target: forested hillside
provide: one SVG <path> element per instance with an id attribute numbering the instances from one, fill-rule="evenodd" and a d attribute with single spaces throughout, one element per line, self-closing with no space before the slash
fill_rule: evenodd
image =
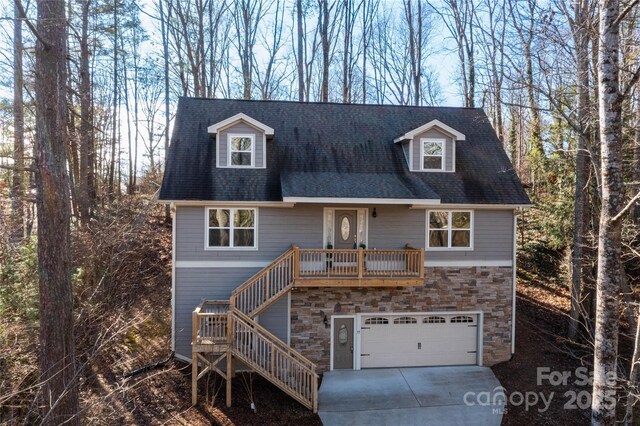
<path id="1" fill-rule="evenodd" d="M 640 7 L 637 0 L 233 0 L 38 0 L 34 2 L 1 0 L 0 67 L 0 423 L 243 423 L 313 423 L 319 420 L 288 402 L 264 400 L 262 418 L 245 407 L 222 412 L 219 408 L 219 381 L 211 374 L 207 399 L 212 403 L 196 412 L 188 407 L 188 372 L 174 359 L 127 379 L 126 372 L 164 360 L 170 355 L 171 210 L 155 203 L 179 96 L 348 103 L 458 106 L 484 109 L 536 207 L 519 213 L 519 335 L 526 339 L 541 339 L 542 345 L 522 346 L 512 362 L 494 369 L 509 391 L 535 388 L 535 368 L 543 366 L 563 370 L 585 365 L 595 373 L 587 408 L 533 414 L 515 406 L 504 418 L 510 425 L 530 421 L 562 424 L 640 422 L 640 321 L 638 307 L 640 197 Z M 248 401 L 252 400 L 254 378 L 242 376 Z M 277 404 L 287 406 L 286 414 L 276 412 Z"/>

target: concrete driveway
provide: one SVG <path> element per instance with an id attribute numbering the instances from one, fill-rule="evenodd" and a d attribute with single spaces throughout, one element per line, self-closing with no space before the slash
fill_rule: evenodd
<path id="1" fill-rule="evenodd" d="M 500 425 L 502 419 L 503 397 L 497 396 L 498 405 L 485 404 L 485 400 L 492 401 L 495 394 L 502 395 L 503 389 L 490 368 L 474 366 L 370 369 L 356 371 L 332 371 L 324 374 L 319 393 L 319 416 L 325 426 L 342 425 L 392 425 L 396 426 L 413 425 Z M 469 404 L 465 403 L 465 397 Z"/>

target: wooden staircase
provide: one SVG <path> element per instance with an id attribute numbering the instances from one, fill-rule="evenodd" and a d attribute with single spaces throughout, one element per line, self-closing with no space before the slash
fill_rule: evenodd
<path id="1" fill-rule="evenodd" d="M 308 408 L 316 412 L 318 396 L 318 377 L 315 364 L 257 323 L 255 318 L 292 289 L 296 278 L 296 248 L 292 247 L 259 272 L 233 291 L 229 301 L 205 301 L 193 312 L 192 335 L 192 404 L 197 404 L 197 381 L 210 371 L 215 371 L 226 380 L 226 405 L 231 407 L 231 385 L 234 374 L 234 358 L 240 361 Z M 226 360 L 226 369 L 220 366 Z"/>

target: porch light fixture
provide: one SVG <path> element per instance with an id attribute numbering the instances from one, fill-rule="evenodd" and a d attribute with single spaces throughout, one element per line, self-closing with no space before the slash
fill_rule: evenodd
<path id="1" fill-rule="evenodd" d="M 325 328 L 328 328 L 329 326 L 329 322 L 327 316 L 324 312 L 325 311 L 320 311 L 320 316 L 321 314 L 323 325 L 324 323 Z"/>
<path id="2" fill-rule="evenodd" d="M 374 206 L 372 213 L 372 217 L 375 218 L 377 217 L 377 212 L 375 207 Z"/>

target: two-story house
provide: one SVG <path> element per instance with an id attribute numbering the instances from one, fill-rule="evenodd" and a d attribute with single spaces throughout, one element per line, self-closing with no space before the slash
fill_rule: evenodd
<path id="1" fill-rule="evenodd" d="M 180 98 L 160 198 L 173 207 L 173 343 L 177 356 L 193 362 L 194 386 L 204 370 L 216 370 L 225 377 L 239 367 L 255 370 L 312 409 L 316 401 L 317 374 L 327 370 L 403 366 L 460 365 L 490 365 L 509 359 L 514 349 L 516 213 L 531 204 L 483 109 L 197 99 Z"/>

